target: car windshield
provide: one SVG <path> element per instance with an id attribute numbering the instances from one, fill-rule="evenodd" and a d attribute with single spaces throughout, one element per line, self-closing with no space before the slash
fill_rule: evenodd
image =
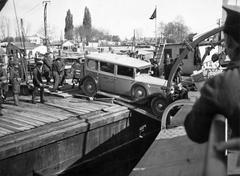
<path id="1" fill-rule="evenodd" d="M 136 72 L 137 74 L 135 75 L 145 74 L 149 74 L 150 72 L 150 68 L 145 68 L 143 69 L 137 69 Z"/>
<path id="2" fill-rule="evenodd" d="M 64 63 L 67 65 L 72 65 L 77 59 L 68 58 L 64 58 Z"/>

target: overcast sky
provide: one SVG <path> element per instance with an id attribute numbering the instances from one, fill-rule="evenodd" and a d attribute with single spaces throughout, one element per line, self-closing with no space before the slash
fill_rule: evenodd
<path id="1" fill-rule="evenodd" d="M 113 35 L 119 35 L 121 39 L 127 38 L 130 39 L 133 35 L 134 29 L 141 31 L 144 37 L 154 37 L 155 25 L 155 19 L 151 20 L 149 19 L 157 5 L 157 23 L 162 22 L 167 23 L 173 21 L 178 15 L 182 16 L 186 25 L 191 28 L 191 32 L 201 33 L 211 29 L 217 27 L 217 19 L 222 18 L 222 0 L 51 0 L 47 9 L 48 22 L 51 26 L 55 26 L 56 30 L 55 32 L 57 37 L 60 38 L 61 32 L 64 33 L 65 19 L 67 10 L 70 9 L 73 16 L 73 22 L 74 26 L 78 26 L 82 24 L 85 6 L 88 6 L 92 20 L 92 26 L 98 29 L 103 29 Z M 8 0 L 8 2 L 0 13 L 0 16 L 5 16 L 11 18 L 11 26 L 16 26 L 16 21 L 13 2 L 15 1 L 17 14 L 18 18 L 22 18 L 25 24 L 30 22 L 31 26 L 30 34 L 35 34 L 43 23 L 43 15 L 44 8 L 42 0 Z M 229 0 L 234 2 L 237 0 Z"/>

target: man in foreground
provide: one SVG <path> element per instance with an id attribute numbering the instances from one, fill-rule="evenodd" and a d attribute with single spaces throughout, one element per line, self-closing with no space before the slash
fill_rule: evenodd
<path id="1" fill-rule="evenodd" d="M 194 105 L 191 111 L 187 116 L 184 123 L 187 134 L 190 139 L 194 141 L 199 143 L 203 143 L 207 141 L 209 135 L 211 124 L 213 117 L 217 114 L 221 114 L 225 116 L 228 120 L 229 125 L 232 130 L 232 136 L 239 137 L 240 135 L 240 8 L 237 6 L 228 6 L 223 8 L 227 13 L 227 18 L 225 22 L 224 31 L 223 29 L 226 49 L 228 55 L 231 60 L 226 69 L 223 73 L 216 76 L 208 80 L 204 85 L 201 90 L 201 95 Z M 228 145 L 222 143 L 217 150 L 223 150 L 227 148 L 231 145 L 237 144 L 235 138 L 234 141 L 229 140 Z"/>

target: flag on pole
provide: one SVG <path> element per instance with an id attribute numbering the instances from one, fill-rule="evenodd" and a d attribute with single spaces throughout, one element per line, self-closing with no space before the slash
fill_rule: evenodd
<path id="1" fill-rule="evenodd" d="M 151 19 L 151 20 L 156 18 L 156 7 L 153 13 L 149 19 Z"/>

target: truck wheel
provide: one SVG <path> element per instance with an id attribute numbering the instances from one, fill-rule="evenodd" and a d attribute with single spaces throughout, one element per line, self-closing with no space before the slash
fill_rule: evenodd
<path id="1" fill-rule="evenodd" d="M 94 80 L 90 78 L 86 78 L 88 79 L 84 80 L 83 85 L 83 92 L 88 96 L 95 96 L 97 92 L 97 88 L 96 84 Z"/>
<path id="2" fill-rule="evenodd" d="M 151 107 L 153 114 L 157 116 L 161 116 L 163 113 L 166 107 L 166 100 L 165 102 L 162 98 L 156 97 L 152 99 L 151 103 Z"/>
<path id="3" fill-rule="evenodd" d="M 132 99 L 135 100 L 139 100 L 145 98 L 147 96 L 147 92 L 145 88 L 142 86 L 138 85 L 138 86 L 133 87 L 131 93 Z M 148 100 L 145 100 L 138 102 L 138 104 L 144 104 L 148 102 Z"/>

